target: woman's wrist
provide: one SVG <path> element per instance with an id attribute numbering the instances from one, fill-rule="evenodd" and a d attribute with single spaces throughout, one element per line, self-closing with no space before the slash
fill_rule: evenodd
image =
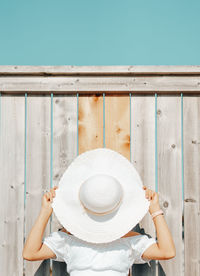
<path id="1" fill-rule="evenodd" d="M 152 212 L 151 218 L 152 216 L 152 219 L 156 218 L 157 216 L 164 215 L 163 209 L 162 211 L 161 209 L 157 211 L 153 213 Z"/>
<path id="2" fill-rule="evenodd" d="M 158 204 L 155 205 L 150 207 L 149 210 L 150 215 L 154 214 L 153 213 L 158 211 L 161 210 L 160 205 Z"/>
<path id="3" fill-rule="evenodd" d="M 50 209 L 45 207 L 41 207 L 40 213 L 45 216 L 46 216 L 50 217 L 52 213 L 53 209 L 52 208 Z"/>

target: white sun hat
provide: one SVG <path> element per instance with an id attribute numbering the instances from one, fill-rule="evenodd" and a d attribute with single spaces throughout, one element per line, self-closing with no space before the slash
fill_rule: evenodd
<path id="1" fill-rule="evenodd" d="M 55 190 L 56 194 L 51 205 L 58 220 L 66 230 L 78 238 L 88 242 L 97 243 L 105 243 L 113 241 L 120 238 L 130 231 L 145 215 L 148 211 L 150 202 L 145 196 L 145 192 L 142 188 L 142 181 L 138 173 L 132 163 L 125 157 L 121 154 L 113 150 L 106 148 L 97 148 L 85 152 L 79 155 L 73 160 L 64 173 L 61 178 L 57 189 Z"/>

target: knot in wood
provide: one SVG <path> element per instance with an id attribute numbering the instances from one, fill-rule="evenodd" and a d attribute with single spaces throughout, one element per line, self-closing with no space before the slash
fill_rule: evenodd
<path id="1" fill-rule="evenodd" d="M 166 201 L 165 202 L 164 200 L 163 205 L 166 209 L 169 205 L 170 204 Z"/>
<path id="2" fill-rule="evenodd" d="M 196 201 L 196 200 L 192 198 L 188 198 L 183 201 L 188 202 L 190 202 L 195 203 Z"/>
<path id="3" fill-rule="evenodd" d="M 157 111 L 157 115 L 161 115 L 161 110 L 159 108 Z"/>
<path id="4" fill-rule="evenodd" d="M 94 102 L 97 102 L 99 99 L 99 97 L 95 95 L 93 98 Z"/>
<path id="5" fill-rule="evenodd" d="M 121 132 L 121 128 L 119 127 L 117 127 L 116 130 L 117 133 L 120 133 Z"/>

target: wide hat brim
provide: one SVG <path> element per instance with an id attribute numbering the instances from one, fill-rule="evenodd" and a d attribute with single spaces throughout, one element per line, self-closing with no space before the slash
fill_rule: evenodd
<path id="1" fill-rule="evenodd" d="M 140 176 L 131 162 L 121 154 L 113 150 L 106 148 L 97 148 L 85 152 L 79 155 L 73 160 L 64 173 L 59 182 L 58 189 L 55 190 L 56 194 L 51 205 L 58 220 L 67 230 L 78 238 L 88 242 L 97 243 L 106 243 L 120 238 L 130 231 L 145 215 L 148 211 L 150 202 L 145 198 L 145 192 L 142 188 L 143 185 Z M 112 213 L 101 216 L 97 216 L 86 211 L 80 202 L 78 194 L 81 185 L 87 178 L 100 173 L 107 174 L 116 178 L 122 186 L 123 190 L 123 199 L 118 209 Z"/>

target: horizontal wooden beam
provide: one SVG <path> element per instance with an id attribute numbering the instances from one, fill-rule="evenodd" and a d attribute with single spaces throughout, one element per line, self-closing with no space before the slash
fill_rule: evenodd
<path id="1" fill-rule="evenodd" d="M 119 66 L 24 66 L 8 65 L 0 66 L 0 76 L 19 75 L 44 76 L 68 76 L 72 75 L 76 76 L 85 75 L 91 75 L 89 76 L 96 75 L 128 75 L 126 76 L 135 75 L 200 75 L 200 65 L 185 65 L 181 66 L 167 65 L 141 65 Z"/>
<path id="2" fill-rule="evenodd" d="M 58 94 L 73 94 L 77 93 L 84 94 L 96 94 L 104 92 L 108 94 L 131 93 L 147 94 L 162 93 L 170 94 L 191 93 L 200 93 L 200 76 L 137 76 L 132 77 L 124 76 L 119 77 L 101 76 L 84 76 L 76 77 L 70 76 L 60 77 L 56 76 L 52 77 L 42 77 L 18 76 L 0 77 L 0 93 L 32 93 L 40 94 L 42 93 L 47 94 L 51 93 Z"/>

